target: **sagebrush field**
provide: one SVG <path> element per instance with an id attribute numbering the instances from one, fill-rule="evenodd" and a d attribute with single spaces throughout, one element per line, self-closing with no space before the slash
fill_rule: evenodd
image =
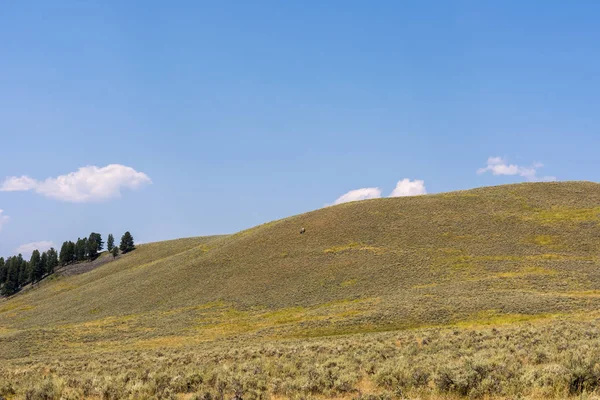
<path id="1" fill-rule="evenodd" d="M 141 245 L 134 251 L 107 263 L 102 254 L 97 268 L 78 274 L 60 273 L 0 303 L 0 395 L 9 398 L 246 398 L 448 398 L 463 397 L 536 398 L 595 397 L 600 382 L 600 257 L 600 184 L 585 182 L 519 184 L 416 197 L 379 199 L 343 204 L 273 222 L 231 235 L 185 239 Z"/>

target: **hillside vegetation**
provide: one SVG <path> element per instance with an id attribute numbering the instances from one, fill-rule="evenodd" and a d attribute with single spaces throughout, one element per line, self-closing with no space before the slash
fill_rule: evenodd
<path id="1" fill-rule="evenodd" d="M 518 184 L 415 197 L 389 198 L 347 203 L 268 223 L 233 235 L 184 239 L 141 245 L 136 250 L 85 274 L 50 278 L 35 288 L 0 302 L 0 359 L 13 360 L 63 353 L 78 357 L 114 352 L 185 348 L 232 340 L 304 339 L 335 335 L 420 328 L 429 329 L 450 325 L 463 328 L 584 315 L 600 308 L 600 184 L 586 182 Z M 298 234 L 302 226 L 307 233 Z"/>

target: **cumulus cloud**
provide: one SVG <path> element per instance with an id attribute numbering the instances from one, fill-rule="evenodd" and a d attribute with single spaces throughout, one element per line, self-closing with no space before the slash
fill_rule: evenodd
<path id="1" fill-rule="evenodd" d="M 398 197 L 422 195 L 427 193 L 424 182 L 423 180 L 411 180 L 406 178 L 397 182 L 395 189 L 392 192 L 389 197 Z M 333 203 L 327 205 L 335 205 L 355 201 L 378 198 L 381 198 L 381 190 L 377 187 L 373 187 L 369 188 L 364 188 L 352 190 L 337 198 Z"/>
<path id="2" fill-rule="evenodd" d="M 33 179 L 26 176 L 21 177 L 14 177 L 6 178 L 1 187 L 0 186 L 0 190 L 8 192 L 19 191 L 26 191 L 31 190 L 36 188 L 37 182 Z"/>
<path id="3" fill-rule="evenodd" d="M 363 188 L 349 191 L 334 201 L 333 205 L 354 201 L 377 198 L 381 197 L 381 190 L 376 187 L 372 188 Z"/>
<path id="4" fill-rule="evenodd" d="M 39 241 L 37 242 L 33 242 L 22 245 L 15 249 L 15 254 L 22 254 L 25 259 L 28 259 L 31 255 L 33 251 L 37 249 L 41 252 L 43 252 L 49 249 L 55 245 L 52 241 Z"/>
<path id="5" fill-rule="evenodd" d="M 544 166 L 540 163 L 536 163 L 531 166 L 521 166 L 514 164 L 509 164 L 501 157 L 489 157 L 487 161 L 487 166 L 477 170 L 477 174 L 483 174 L 489 172 L 496 176 L 500 175 L 513 176 L 520 176 L 524 178 L 528 181 L 555 181 L 557 177 L 549 176 L 538 177 L 537 173 L 539 168 Z"/>
<path id="6" fill-rule="evenodd" d="M 0 186 L 0 191 L 8 192 L 21 191 L 34 191 L 39 194 L 58 200 L 77 203 L 102 201 L 121 196 L 121 189 L 136 189 L 146 184 L 152 184 L 151 179 L 145 174 L 123 165 L 113 164 L 104 167 L 88 166 L 80 168 L 74 172 L 53 178 L 48 178 L 42 182 L 27 176 L 6 178 Z"/>
<path id="7" fill-rule="evenodd" d="M 5 224 L 9 221 L 10 217 L 2 214 L 4 212 L 1 208 L 0 210 L 0 232 L 2 229 L 4 224 Z"/>
<path id="8" fill-rule="evenodd" d="M 423 180 L 416 180 L 412 181 L 406 177 L 405 179 L 398 181 L 397 185 L 390 195 L 390 197 L 398 197 L 411 196 L 422 195 L 427 194 L 426 188 Z"/>

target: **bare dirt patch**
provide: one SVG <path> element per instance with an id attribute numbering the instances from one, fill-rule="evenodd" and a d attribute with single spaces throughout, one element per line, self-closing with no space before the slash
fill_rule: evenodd
<path id="1" fill-rule="evenodd" d="M 101 266 L 114 260 L 120 259 L 124 255 L 119 255 L 115 258 L 111 255 L 107 253 L 101 253 L 99 257 L 92 261 L 86 261 L 73 264 L 62 267 L 58 269 L 56 273 L 61 276 L 69 276 L 82 274 L 93 270 Z"/>

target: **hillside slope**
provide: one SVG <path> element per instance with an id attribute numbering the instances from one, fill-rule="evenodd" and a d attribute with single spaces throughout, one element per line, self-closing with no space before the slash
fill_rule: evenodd
<path id="1" fill-rule="evenodd" d="M 210 340 L 244 332 L 256 335 L 314 335 L 423 326 L 478 320 L 527 318 L 538 315 L 567 313 L 597 309 L 600 305 L 600 184 L 585 182 L 518 184 L 415 197 L 377 199 L 339 205 L 280 220 L 227 236 L 185 239 L 142 245 L 132 253 L 86 274 L 56 279 L 0 303 L 0 356 L 10 357 L 37 350 L 2 346 L 29 337 L 54 339 L 52 347 L 40 342 L 38 351 L 76 347 L 93 341 L 100 349 L 115 345 L 144 346 Z M 299 235 L 300 226 L 306 228 L 306 234 Z"/>

